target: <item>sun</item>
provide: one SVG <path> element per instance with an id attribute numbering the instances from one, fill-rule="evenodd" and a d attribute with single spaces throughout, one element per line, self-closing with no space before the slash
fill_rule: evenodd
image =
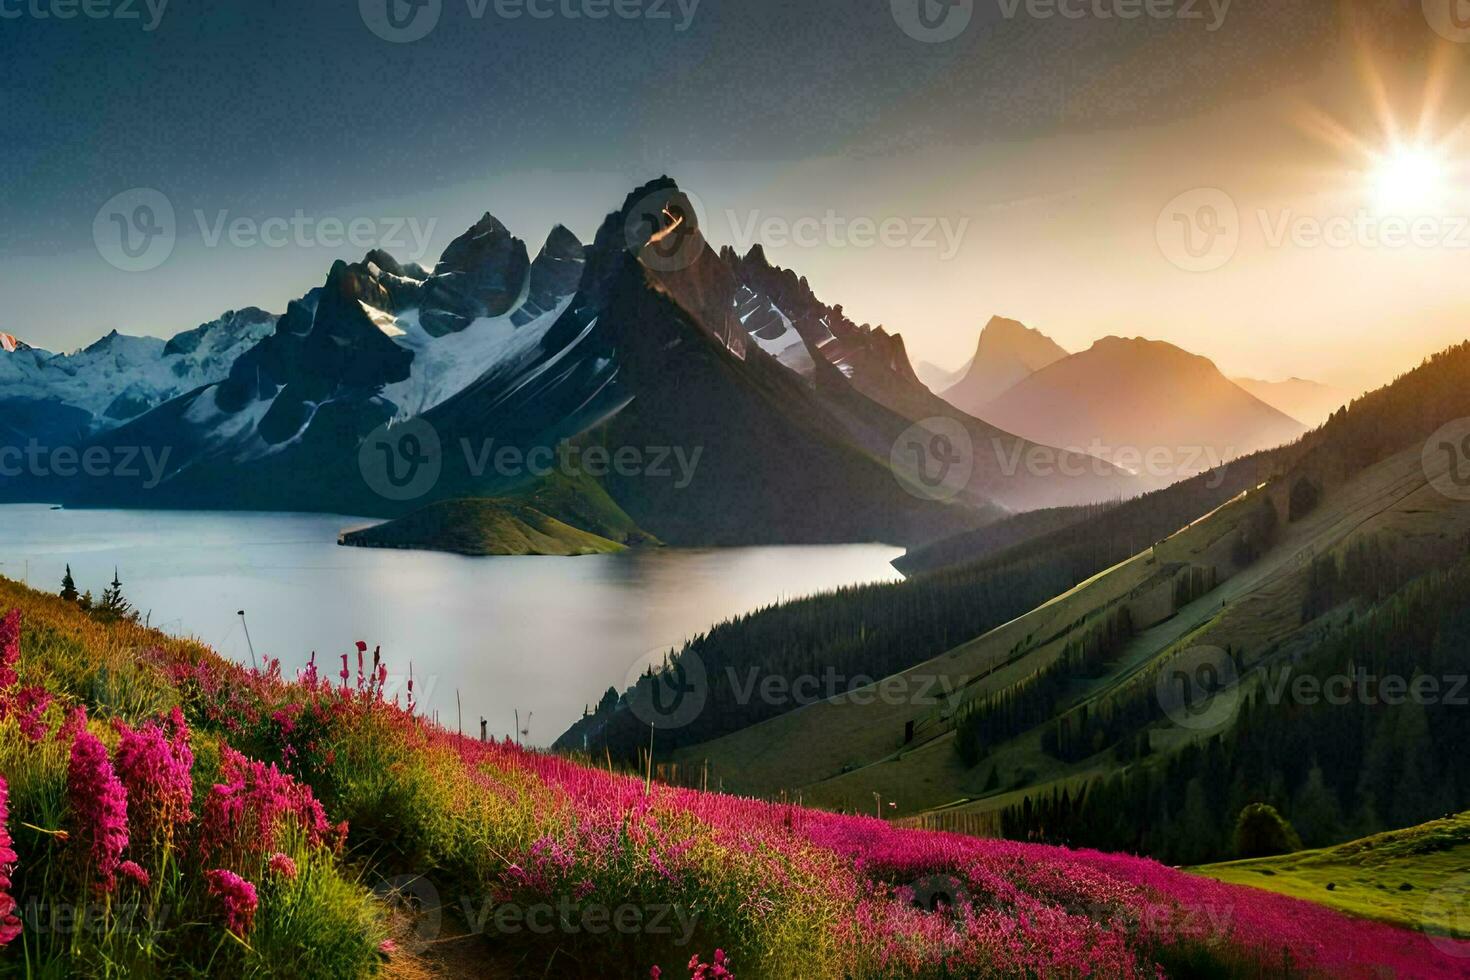
<path id="1" fill-rule="evenodd" d="M 1376 157 L 1370 176 L 1371 192 L 1376 209 L 1383 213 L 1398 214 L 1420 214 L 1436 209 L 1442 201 L 1446 190 L 1446 163 L 1434 149 L 1418 145 L 1399 145 Z"/>

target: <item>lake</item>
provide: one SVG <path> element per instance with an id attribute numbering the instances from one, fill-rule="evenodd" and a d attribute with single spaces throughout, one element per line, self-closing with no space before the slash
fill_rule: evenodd
<path id="1" fill-rule="evenodd" d="M 654 549 L 576 558 L 469 558 L 442 554 L 338 547 L 338 531 L 372 522 L 346 516 L 248 513 L 52 510 L 44 505 L 0 505 L 0 574 L 55 592 L 69 562 L 79 589 L 99 596 L 118 568 L 125 594 L 156 628 L 198 639 L 241 664 L 252 662 L 240 609 L 257 655 L 279 657 L 289 677 L 316 651 L 318 666 L 333 679 L 356 639 L 381 646 L 393 677 L 389 690 L 401 689 L 411 660 L 420 707 L 451 729 L 456 727 L 456 690 L 462 701 L 465 732 L 477 734 L 480 715 L 489 718 L 492 737 L 511 734 L 518 710 L 530 743 L 548 745 L 611 685 L 623 690 L 649 662 L 720 621 L 777 602 L 852 584 L 900 579 L 889 563 L 902 549 L 881 545 L 813 546 L 697 550 Z"/>

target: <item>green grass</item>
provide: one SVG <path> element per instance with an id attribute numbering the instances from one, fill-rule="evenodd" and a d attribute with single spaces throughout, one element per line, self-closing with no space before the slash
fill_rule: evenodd
<path id="1" fill-rule="evenodd" d="M 352 546 L 434 550 L 474 556 L 577 556 L 619 552 L 630 544 L 650 543 L 654 540 L 639 529 L 595 481 L 587 478 L 569 478 L 553 475 L 520 494 L 503 498 L 471 498 L 439 501 L 396 520 L 343 534 L 341 543 Z"/>
<path id="2" fill-rule="evenodd" d="M 1470 938 L 1470 926 L 1462 912 L 1470 896 L 1470 812 L 1407 829 L 1380 834 L 1333 847 L 1268 858 L 1223 863 L 1192 869 L 1195 873 L 1227 883 L 1245 885 L 1322 904 L 1350 914 L 1440 934 Z"/>

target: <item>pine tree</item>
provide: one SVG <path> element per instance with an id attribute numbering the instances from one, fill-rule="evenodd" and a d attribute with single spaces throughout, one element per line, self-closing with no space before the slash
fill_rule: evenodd
<path id="1" fill-rule="evenodd" d="M 1306 847 L 1321 847 L 1341 841 L 1343 831 L 1341 808 L 1336 794 L 1326 783 L 1323 771 L 1319 765 L 1313 764 L 1306 781 L 1298 792 L 1292 810 L 1292 819 Z"/>
<path id="2" fill-rule="evenodd" d="M 69 564 L 67 564 L 59 595 L 64 600 L 71 602 L 77 602 L 79 599 L 79 594 L 77 590 Z"/>
<path id="3" fill-rule="evenodd" d="M 97 611 L 100 616 L 109 620 L 133 620 L 138 617 L 130 602 L 123 596 L 121 581 L 115 568 L 114 579 L 108 589 L 104 589 Z"/>

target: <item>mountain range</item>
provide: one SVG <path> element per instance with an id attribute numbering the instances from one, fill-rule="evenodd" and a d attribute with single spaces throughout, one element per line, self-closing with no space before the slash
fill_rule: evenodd
<path id="1" fill-rule="evenodd" d="M 1137 475 L 1151 489 L 1204 472 L 1226 461 L 1292 441 L 1307 427 L 1275 403 L 1290 405 L 1318 421 L 1319 407 L 1339 396 L 1334 390 L 1308 382 L 1244 386 L 1227 379 L 1210 360 L 1166 343 L 1136 338 L 1104 337 L 1083 353 L 1071 354 L 1043 334 L 1012 320 L 996 317 L 982 331 L 976 353 L 959 381 L 943 391 L 943 397 L 963 410 L 1032 441 L 1075 449 L 1111 461 Z"/>
<path id="2" fill-rule="evenodd" d="M 10 480 L 5 495 L 82 505 L 312 510 L 396 519 L 436 507 L 417 528 L 446 527 L 444 504 L 473 499 L 493 504 L 460 509 L 465 520 L 545 518 L 601 540 L 575 542 L 578 552 L 649 539 L 692 545 L 883 540 L 913 545 L 988 523 L 1014 511 L 1133 496 L 1141 487 L 1135 475 L 1092 457 L 1037 446 L 932 395 L 914 373 L 900 336 L 849 320 L 840 306 L 823 304 L 798 274 L 772 265 L 758 246 L 743 256 L 709 247 L 692 206 L 673 180 L 664 178 L 634 190 L 586 245 L 558 226 L 533 258 L 526 245 L 489 213 L 451 243 L 431 269 L 378 251 L 333 266 L 323 282 L 277 316 L 245 310 L 168 342 L 113 336 L 65 359 L 28 350 L 6 355 L 0 369 L 22 380 L 4 437 L 119 451 L 138 446 L 168 449 L 167 465 L 156 481 L 122 474 Z M 561 473 L 554 494 L 528 460 L 563 458 L 570 449 L 582 459 L 620 460 Z M 352 543 L 438 546 L 400 527 Z M 1061 472 L 1039 472 L 1013 463 L 1038 449 L 1067 464 Z M 432 470 L 423 486 L 397 485 L 398 476 Z M 690 465 L 683 477 L 668 461 L 680 456 Z M 594 512 L 600 529 L 577 525 Z"/>
<path id="3" fill-rule="evenodd" d="M 48 444 L 76 442 L 123 423 L 201 385 L 224 377 L 235 360 L 273 331 L 277 317 L 255 308 L 225 313 L 221 318 L 178 334 L 167 341 L 151 337 L 129 337 L 112 332 L 82 350 L 69 354 L 53 354 L 11 338 L 0 360 L 0 445 L 34 437 Z"/>

